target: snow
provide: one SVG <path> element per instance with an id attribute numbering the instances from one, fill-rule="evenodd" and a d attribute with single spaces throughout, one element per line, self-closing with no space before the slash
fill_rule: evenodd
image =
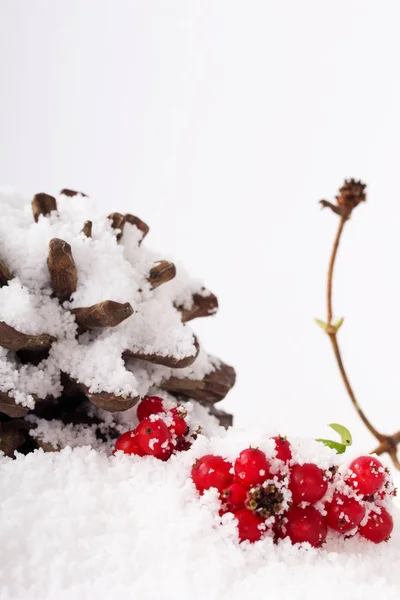
<path id="1" fill-rule="evenodd" d="M 33 425 L 29 433 L 32 438 L 49 445 L 57 451 L 67 446 L 74 448 L 88 445 L 109 455 L 112 453 L 117 436 L 136 427 L 138 423 L 136 414 L 137 406 L 125 411 L 112 413 L 94 407 L 89 401 L 81 405 L 80 411 L 88 417 L 88 423 L 66 423 L 58 419 L 49 420 L 33 415 L 29 415 L 24 419 Z M 217 423 L 216 419 L 210 415 L 208 409 L 196 402 L 185 402 L 184 407 L 186 413 L 185 420 L 191 432 L 195 432 L 200 425 L 203 433 L 208 436 L 217 434 L 224 431 Z M 152 386 L 151 393 L 163 399 L 164 407 L 168 410 L 178 405 L 176 399 L 165 391 Z M 161 416 L 167 425 L 171 425 L 172 419 L 169 413 Z M 150 420 L 158 420 L 161 415 L 151 415 Z M 101 436 L 97 435 L 100 430 Z"/>
<path id="2" fill-rule="evenodd" d="M 0 320 L 26 334 L 48 333 L 56 337 L 48 357 L 37 366 L 22 367 L 12 353 L 2 351 L 0 355 L 0 391 L 7 392 L 19 403 L 31 407 L 35 404 L 33 397 L 59 396 L 61 392 L 60 375 L 62 370 L 89 388 L 92 393 L 103 391 L 123 396 L 144 396 L 154 381 L 159 383 L 173 373 L 169 368 L 145 364 L 140 360 L 122 360 L 122 354 L 125 349 L 140 354 L 151 354 L 178 359 L 195 356 L 197 351 L 191 328 L 181 323 L 181 315 L 174 305 L 190 308 L 193 293 L 208 294 L 200 280 L 191 279 L 183 267 L 178 266 L 176 279 L 152 290 L 147 279 L 150 269 L 160 260 L 166 257 L 147 248 L 146 241 L 141 243 L 142 233 L 136 226 L 126 223 L 121 243 L 117 243 L 117 230 L 113 229 L 105 211 L 100 210 L 94 200 L 83 196 L 68 197 L 61 194 L 57 199 L 57 210 L 34 223 L 30 203 L 4 188 L 0 198 L 2 209 L 0 217 L 0 257 L 15 276 L 8 284 L 0 289 Z M 78 286 L 70 301 L 61 306 L 57 299 L 53 298 L 47 261 L 49 240 L 53 238 L 61 238 L 70 244 L 78 275 Z M 73 316 L 68 309 L 93 305 L 104 300 L 131 303 L 135 313 L 116 327 L 88 332 L 77 337 L 77 326 Z M 180 377 L 197 377 L 213 371 L 216 363 L 203 352 L 191 368 L 182 370 Z M 83 224 L 88 218 L 93 222 L 92 237 L 88 238 L 81 232 Z"/>
<path id="3" fill-rule="evenodd" d="M 321 599 L 370 600 L 383 597 L 387 600 L 399 600 L 400 588 L 396 566 L 400 560 L 399 511 L 395 510 L 395 531 L 389 542 L 377 546 L 359 538 L 347 539 L 332 533 L 323 549 L 293 547 L 286 539 L 275 546 L 269 537 L 254 544 L 238 544 L 235 524 L 230 515 L 224 515 L 221 522 L 218 516 L 219 503 L 215 491 L 211 490 L 199 497 L 189 477 L 191 466 L 196 458 L 210 452 L 234 459 L 240 450 L 252 443 L 271 453 L 270 433 L 263 429 L 223 431 L 210 419 L 207 425 L 210 438 L 200 435 L 190 450 L 174 456 L 166 463 L 150 457 L 141 458 L 124 455 L 109 456 L 105 449 L 95 450 L 89 447 L 67 448 L 59 452 L 45 453 L 41 450 L 12 460 L 5 457 L 0 458 L 0 533 L 2 541 L 0 560 L 0 599 L 77 600 L 98 597 L 111 600 L 119 597 L 149 599 L 238 600 L 273 596 L 285 600 Z M 331 450 L 311 441 L 291 439 L 294 450 L 321 465 L 342 461 L 347 465 L 355 453 L 339 457 Z M 206 415 L 198 413 L 196 419 Z"/>

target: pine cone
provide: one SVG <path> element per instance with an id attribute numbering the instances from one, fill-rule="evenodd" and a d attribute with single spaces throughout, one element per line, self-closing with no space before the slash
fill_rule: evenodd
<path id="1" fill-rule="evenodd" d="M 1 199 L 0 244 L 0 422 L 16 418 L 22 423 L 31 422 L 37 416 L 73 420 L 70 414 L 78 414 L 81 423 L 91 414 L 90 419 L 100 420 L 93 411 L 81 411 L 87 399 L 101 411 L 124 411 L 132 407 L 155 386 L 166 391 L 210 405 L 224 398 L 235 382 L 234 369 L 206 353 L 186 323 L 195 318 L 214 314 L 218 307 L 217 298 L 198 281 L 189 277 L 185 270 L 151 251 L 142 243 L 149 230 L 148 226 L 135 215 L 114 213 L 105 218 L 85 194 L 64 189 L 58 199 L 43 193 L 35 195 L 31 210 L 17 196 L 7 195 Z M 26 442 L 27 432 L 22 435 L 12 435 L 13 439 Z"/>

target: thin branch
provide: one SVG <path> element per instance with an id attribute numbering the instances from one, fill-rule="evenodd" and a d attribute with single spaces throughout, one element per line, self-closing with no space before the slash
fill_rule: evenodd
<path id="1" fill-rule="evenodd" d="M 397 445 L 400 441 L 400 432 L 390 436 L 380 433 L 372 424 L 366 416 L 359 403 L 351 386 L 347 372 L 344 366 L 341 351 L 338 343 L 337 336 L 339 326 L 332 323 L 333 313 L 333 305 L 332 301 L 333 291 L 333 274 L 339 246 L 345 223 L 349 218 L 354 208 L 361 202 L 365 201 L 365 185 L 360 182 L 350 180 L 345 182 L 344 186 L 340 189 L 336 206 L 326 201 L 321 201 L 323 208 L 330 208 L 335 214 L 339 214 L 340 218 L 338 229 L 334 241 L 329 263 L 327 279 L 327 321 L 324 328 L 330 340 L 338 367 L 344 384 L 351 401 L 359 416 L 369 431 L 381 443 L 373 452 L 379 455 L 387 451 L 396 468 L 400 469 L 400 463 L 397 457 Z"/>
<path id="2" fill-rule="evenodd" d="M 382 441 L 385 437 L 377 431 L 367 418 L 360 406 L 356 398 L 353 390 L 348 378 L 343 362 L 338 342 L 336 333 L 328 333 L 333 349 L 340 373 L 347 392 L 350 398 L 352 403 L 359 415 L 359 416 L 372 435 L 374 435 L 378 441 Z"/>
<path id="3" fill-rule="evenodd" d="M 339 225 L 336 236 L 334 242 L 331 255 L 328 269 L 327 284 L 327 323 L 331 325 L 332 317 L 333 317 L 332 302 L 333 273 L 338 250 L 342 233 L 347 219 L 341 216 L 340 220 Z"/>

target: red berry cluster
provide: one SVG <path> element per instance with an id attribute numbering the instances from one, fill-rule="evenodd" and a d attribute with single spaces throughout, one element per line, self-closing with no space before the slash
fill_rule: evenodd
<path id="1" fill-rule="evenodd" d="M 119 450 L 127 454 L 134 454 L 140 456 L 151 455 L 163 461 L 168 460 L 172 454 L 189 449 L 198 432 L 191 432 L 186 418 L 187 413 L 183 406 L 179 405 L 167 410 L 161 397 L 154 396 L 146 396 L 137 407 L 137 417 L 139 422 L 136 428 L 121 435 L 115 443 L 114 453 Z"/>
<path id="2" fill-rule="evenodd" d="M 233 464 L 222 457 L 209 454 L 198 459 L 192 467 L 191 477 L 200 494 L 213 487 L 218 490 L 221 505 L 220 514 L 232 513 L 237 522 L 239 541 L 255 542 L 268 535 L 276 541 L 281 538 L 289 538 L 292 543 L 307 543 L 318 548 L 325 542 L 329 528 L 347 536 L 358 534 L 370 541 L 379 543 L 388 539 L 393 528 L 392 517 L 384 506 L 389 496 L 395 494 L 387 472 L 380 461 L 370 456 L 362 456 L 352 461 L 346 469 L 338 469 L 334 466 L 325 471 L 313 463 L 299 464 L 293 460 L 291 445 L 284 437 L 273 437 L 275 450 L 269 457 L 260 449 L 251 447 L 243 450 Z"/>

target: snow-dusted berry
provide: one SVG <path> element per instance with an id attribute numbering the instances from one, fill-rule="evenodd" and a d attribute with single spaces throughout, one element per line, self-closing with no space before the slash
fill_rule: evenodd
<path id="1" fill-rule="evenodd" d="M 229 506 L 243 506 L 247 495 L 247 491 L 245 487 L 238 483 L 233 483 L 229 486 L 223 490 L 222 496 L 226 501 Z"/>
<path id="2" fill-rule="evenodd" d="M 311 506 L 304 508 L 293 506 L 286 515 L 287 521 L 280 531 L 282 537 L 289 537 L 293 544 L 306 542 L 315 547 L 320 547 L 326 539 L 327 531 L 327 526 L 321 513 Z"/>
<path id="3" fill-rule="evenodd" d="M 165 413 L 165 410 L 162 398 L 155 396 L 147 396 L 142 400 L 138 406 L 137 411 L 137 418 L 139 422 L 140 422 L 150 417 L 151 415 L 156 414 Z"/>
<path id="4" fill-rule="evenodd" d="M 292 457 L 291 445 L 287 438 L 280 435 L 271 438 L 275 443 L 276 457 L 286 463 L 290 461 Z"/>
<path id="5" fill-rule="evenodd" d="M 349 466 L 349 475 L 346 479 L 347 484 L 355 490 L 358 494 L 367 495 L 367 496 L 375 494 L 383 485 L 385 481 L 385 470 L 382 464 L 377 458 L 370 456 L 360 456 L 351 462 Z"/>
<path id="6" fill-rule="evenodd" d="M 264 520 L 257 515 L 252 513 L 245 509 L 241 509 L 235 513 L 235 518 L 237 522 L 239 538 L 240 542 L 248 541 L 253 543 L 261 539 L 263 532 L 263 528 Z"/>
<path id="7" fill-rule="evenodd" d="M 322 499 L 326 492 L 328 487 L 327 479 L 321 469 L 316 465 L 312 463 L 305 463 L 302 465 L 296 464 L 291 468 L 290 475 L 289 489 L 292 493 L 293 503 L 298 504 L 302 502 L 307 502 L 312 504 Z"/>
<path id="8" fill-rule="evenodd" d="M 366 523 L 359 528 L 359 532 L 361 536 L 370 541 L 377 544 L 388 540 L 393 530 L 393 519 L 386 509 L 382 507 L 379 514 L 376 512 L 371 512 Z"/>
<path id="9" fill-rule="evenodd" d="M 215 488 L 221 492 L 229 486 L 233 482 L 232 465 L 221 456 L 210 455 L 206 455 L 196 460 L 196 461 L 192 467 L 191 474 L 192 479 L 197 489 L 202 494 L 206 489 Z"/>
<path id="10" fill-rule="evenodd" d="M 170 431 L 178 437 L 186 435 L 188 431 L 188 425 L 185 419 L 186 414 L 187 414 L 185 410 L 180 407 L 173 407 L 169 412 L 172 418 L 172 423 L 169 427 Z"/>
<path id="11" fill-rule="evenodd" d="M 326 519 L 328 526 L 337 531 L 343 533 L 349 532 L 357 527 L 363 519 L 365 515 L 365 507 L 359 502 L 355 498 L 351 498 L 342 494 L 335 493 L 331 503 L 326 508 L 327 512 Z"/>
<path id="12" fill-rule="evenodd" d="M 134 454 L 140 456 L 145 456 L 146 453 L 139 444 L 138 441 L 137 436 L 135 431 L 129 431 L 122 434 L 116 441 L 114 449 L 114 452 L 121 451 L 127 454 Z"/>
<path id="13" fill-rule="evenodd" d="M 171 434 L 166 424 L 159 418 L 154 420 L 146 419 L 139 423 L 136 429 L 136 434 L 138 442 L 140 446 L 146 454 L 149 454 L 155 456 L 162 455 L 169 449 L 171 441 Z"/>
<path id="14" fill-rule="evenodd" d="M 237 481 L 247 488 L 261 483 L 267 479 L 270 473 L 270 465 L 264 452 L 257 448 L 251 448 L 251 447 L 242 451 L 236 460 L 234 466 L 235 474 Z"/>

